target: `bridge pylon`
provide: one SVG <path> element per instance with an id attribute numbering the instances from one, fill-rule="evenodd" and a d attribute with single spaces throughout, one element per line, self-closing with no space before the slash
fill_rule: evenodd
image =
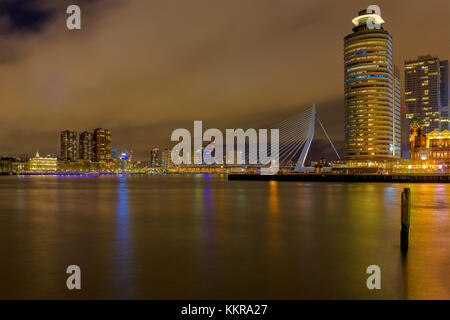
<path id="1" fill-rule="evenodd" d="M 341 159 L 325 128 L 322 123 L 318 117 L 316 110 L 316 105 L 313 103 L 311 111 L 311 117 L 308 136 L 298 159 L 295 167 L 294 172 L 302 172 L 305 168 L 304 164 L 307 156 L 310 149 L 311 144 L 315 134 L 315 124 L 317 120 L 331 145 L 337 156 L 339 160 Z"/>

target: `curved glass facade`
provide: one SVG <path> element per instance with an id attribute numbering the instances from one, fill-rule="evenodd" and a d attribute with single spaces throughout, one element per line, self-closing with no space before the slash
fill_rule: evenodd
<path id="1" fill-rule="evenodd" d="M 354 19 L 355 26 L 352 33 L 344 38 L 345 72 L 345 143 L 346 159 L 372 160 L 395 157 L 400 155 L 400 139 L 400 123 L 394 123 L 400 120 L 399 107 L 396 102 L 392 58 L 392 36 L 381 27 L 377 29 L 370 29 L 367 25 L 367 19 L 361 12 L 360 17 Z"/>

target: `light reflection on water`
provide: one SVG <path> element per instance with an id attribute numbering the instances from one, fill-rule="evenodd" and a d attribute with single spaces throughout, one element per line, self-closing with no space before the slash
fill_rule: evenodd
<path id="1" fill-rule="evenodd" d="M 132 294 L 130 290 L 134 289 L 133 283 L 129 280 L 132 276 L 127 270 L 133 262 L 132 250 L 133 252 L 132 241 L 130 232 L 129 211 L 127 176 L 118 176 L 117 201 L 116 211 L 117 215 L 116 222 L 117 227 L 115 243 L 115 263 L 113 267 L 116 269 L 113 279 L 118 292 L 120 292 L 121 297 L 126 298 L 127 295 Z"/>
<path id="2" fill-rule="evenodd" d="M 250 299 L 345 299 L 352 298 L 375 299 L 395 299 L 450 298 L 450 205 L 450 187 L 444 184 L 300 183 L 226 181 L 226 176 L 195 175 L 191 176 L 132 176 L 85 178 L 29 177 L 1 177 L 0 182 L 0 233 L 3 238 L 0 249 L 5 259 L 0 266 L 0 298 L 84 298 L 209 299 L 217 298 Z M 410 251 L 403 257 L 399 250 L 400 196 L 403 187 L 411 187 L 413 205 L 411 214 Z M 83 289 L 80 293 L 65 290 L 65 267 L 77 263 L 82 268 Z M 382 271 L 382 291 L 368 291 L 365 285 L 367 265 L 378 264 Z"/>

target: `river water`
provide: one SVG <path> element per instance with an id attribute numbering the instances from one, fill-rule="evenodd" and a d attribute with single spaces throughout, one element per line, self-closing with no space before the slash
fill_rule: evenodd
<path id="1" fill-rule="evenodd" d="M 0 299 L 280 299 L 450 299 L 450 185 L 434 184 L 253 182 L 249 181 L 228 181 L 226 176 L 208 175 L 171 175 L 165 176 L 55 177 L 50 176 L 0 177 Z M 401 190 L 410 186 L 412 194 L 410 249 L 406 255 L 402 255 L 399 246 Z M 81 269 L 82 290 L 67 290 L 66 285 L 66 267 L 77 264 Z M 378 265 L 381 269 L 381 290 L 368 290 L 366 284 L 368 265 Z"/>

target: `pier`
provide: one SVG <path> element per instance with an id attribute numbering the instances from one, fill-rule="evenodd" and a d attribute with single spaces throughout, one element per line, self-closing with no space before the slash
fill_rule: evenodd
<path id="1" fill-rule="evenodd" d="M 315 182 L 377 182 L 426 183 L 450 183 L 450 174 L 390 174 L 366 174 L 356 175 L 334 174 L 303 174 L 284 174 L 270 175 L 248 174 L 228 174 L 228 180 L 257 181 L 281 181 L 302 182 L 306 181 Z"/>

